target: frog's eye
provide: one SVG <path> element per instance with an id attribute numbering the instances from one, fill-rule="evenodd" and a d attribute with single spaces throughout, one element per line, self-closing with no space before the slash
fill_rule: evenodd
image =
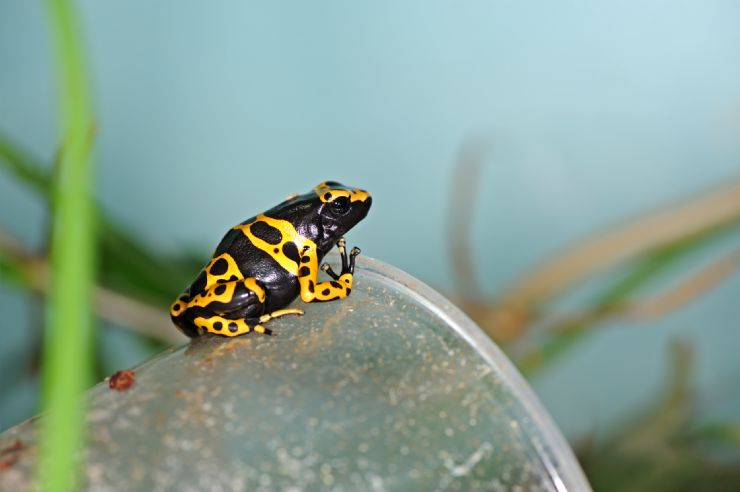
<path id="1" fill-rule="evenodd" d="M 330 202 L 330 205 L 332 212 L 338 215 L 345 215 L 349 211 L 350 205 L 350 201 L 348 197 L 345 196 L 341 196 Z"/>

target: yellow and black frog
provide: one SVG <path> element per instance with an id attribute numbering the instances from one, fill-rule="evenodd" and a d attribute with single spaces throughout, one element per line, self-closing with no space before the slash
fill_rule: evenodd
<path id="1" fill-rule="evenodd" d="M 361 251 L 355 247 L 347 254 L 343 235 L 366 216 L 373 200 L 366 191 L 329 181 L 322 183 L 306 194 L 293 196 L 262 214 L 247 220 L 229 230 L 216 249 L 211 260 L 190 286 L 171 306 L 170 313 L 175 324 L 186 336 L 193 337 L 206 333 L 233 337 L 252 331 L 271 334 L 262 324 L 272 319 L 288 314 L 304 314 L 301 309 L 284 309 L 299 295 L 304 302 L 327 301 L 348 297 L 352 289 L 355 258 Z M 328 264 L 322 264 L 320 268 L 331 277 L 330 281 L 318 282 L 319 263 L 336 243 L 343 267 L 337 275 Z"/>

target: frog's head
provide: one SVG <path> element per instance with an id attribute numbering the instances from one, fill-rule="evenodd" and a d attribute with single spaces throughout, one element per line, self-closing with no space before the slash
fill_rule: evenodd
<path id="1" fill-rule="evenodd" d="M 358 188 L 351 188 L 331 180 L 320 184 L 314 188 L 314 192 L 318 199 L 318 214 L 321 220 L 321 232 L 318 244 L 319 250 L 328 251 L 333 247 L 334 243 L 366 216 L 372 204 L 372 199 L 369 193 Z"/>

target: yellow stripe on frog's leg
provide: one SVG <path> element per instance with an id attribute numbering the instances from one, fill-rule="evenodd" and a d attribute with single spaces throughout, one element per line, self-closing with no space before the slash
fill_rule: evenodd
<path id="1" fill-rule="evenodd" d="M 232 312 L 245 307 L 249 304 L 263 304 L 267 296 L 264 289 L 254 278 L 248 278 L 222 283 L 218 283 L 212 286 L 203 292 L 189 299 L 185 307 L 188 308 L 195 307 L 210 308 L 208 307 L 217 302 L 220 306 L 217 312 Z"/>
<path id="2" fill-rule="evenodd" d="M 226 304 L 241 300 L 245 295 L 244 289 L 239 284 L 244 281 L 244 287 L 255 294 L 260 302 L 264 302 L 265 294 L 264 290 L 253 278 L 245 280 L 234 259 L 227 252 L 212 259 L 204 269 L 206 280 L 203 292 L 191 297 L 189 290 L 180 295 L 170 306 L 170 315 L 174 318 L 180 318 L 193 306 L 204 307 L 214 302 L 218 302 Z"/>
<path id="3" fill-rule="evenodd" d="M 171 307 L 172 318 L 175 323 L 187 336 L 192 337 L 208 332 L 226 336 L 234 336 L 254 330 L 254 325 L 258 323 L 257 317 L 264 311 L 264 304 L 266 297 L 265 291 L 261 284 L 253 278 L 248 278 L 239 280 L 216 284 L 201 294 L 191 297 L 187 293 L 180 296 Z M 244 323 L 244 318 L 253 316 Z M 196 323 L 195 319 L 201 320 Z"/>
<path id="4" fill-rule="evenodd" d="M 256 319 L 231 319 L 224 316 L 215 315 L 207 317 L 200 316 L 195 318 L 193 322 L 203 333 L 211 333 L 222 336 L 233 337 L 248 333 L 252 331 L 269 335 L 273 334 L 271 329 L 266 328 L 261 324 L 279 317 L 292 314 L 299 315 L 304 314 L 302 309 L 292 308 L 275 311 L 264 315 Z"/>
<path id="5" fill-rule="evenodd" d="M 186 307 L 190 300 L 190 297 L 187 291 L 182 294 L 171 304 L 170 309 L 170 315 L 173 317 L 177 317 L 181 315 L 184 311 Z"/>
<path id="6" fill-rule="evenodd" d="M 292 314 L 299 315 L 303 315 L 304 313 L 303 309 L 293 308 L 284 309 L 275 311 L 274 312 L 262 315 L 259 319 L 259 323 L 264 323 L 270 320 L 278 318 L 283 316 Z"/>
<path id="7" fill-rule="evenodd" d="M 300 295 L 303 302 L 320 302 L 346 298 L 350 294 L 353 282 L 353 277 L 352 273 L 346 273 L 340 276 L 335 280 L 321 282 L 317 282 L 318 272 L 318 262 L 315 251 L 305 250 L 301 260 L 301 268 L 302 272 L 299 272 Z M 304 258 L 308 258 L 308 260 L 304 262 Z M 305 275 L 300 275 L 300 273 L 305 273 Z"/>
<path id="8" fill-rule="evenodd" d="M 314 301 L 329 301 L 337 299 L 345 299 L 351 292 L 353 281 L 353 276 L 350 272 L 342 275 L 336 280 L 327 281 L 316 284 L 315 288 Z"/>
<path id="9" fill-rule="evenodd" d="M 253 330 L 258 333 L 260 333 L 268 335 L 272 335 L 272 331 L 269 329 L 265 328 L 261 325 L 260 324 L 256 324 L 255 326 L 254 324 Z"/>
<path id="10" fill-rule="evenodd" d="M 220 281 L 223 282 L 239 280 L 244 278 L 234 258 L 228 252 L 214 257 L 204 269 L 206 276 L 206 281 L 205 290 L 215 285 Z"/>
<path id="11" fill-rule="evenodd" d="M 231 319 L 221 316 L 214 315 L 209 317 L 197 317 L 192 321 L 201 331 L 223 336 L 232 337 L 248 333 L 251 331 L 261 331 L 256 329 L 260 325 L 250 326 L 246 319 Z"/>

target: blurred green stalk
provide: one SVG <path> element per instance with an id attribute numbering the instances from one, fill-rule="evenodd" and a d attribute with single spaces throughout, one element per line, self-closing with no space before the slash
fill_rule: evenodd
<path id="1" fill-rule="evenodd" d="M 94 215 L 91 197 L 92 184 L 90 154 L 93 125 L 85 67 L 74 9 L 71 0 L 45 0 L 57 64 L 62 144 L 53 184 L 53 222 L 51 234 L 51 277 L 43 362 L 43 402 L 48 411 L 42 426 L 39 478 L 43 491 L 69 491 L 78 488 L 79 455 L 84 434 L 82 393 L 89 380 L 92 330 L 92 289 L 95 272 Z"/>

